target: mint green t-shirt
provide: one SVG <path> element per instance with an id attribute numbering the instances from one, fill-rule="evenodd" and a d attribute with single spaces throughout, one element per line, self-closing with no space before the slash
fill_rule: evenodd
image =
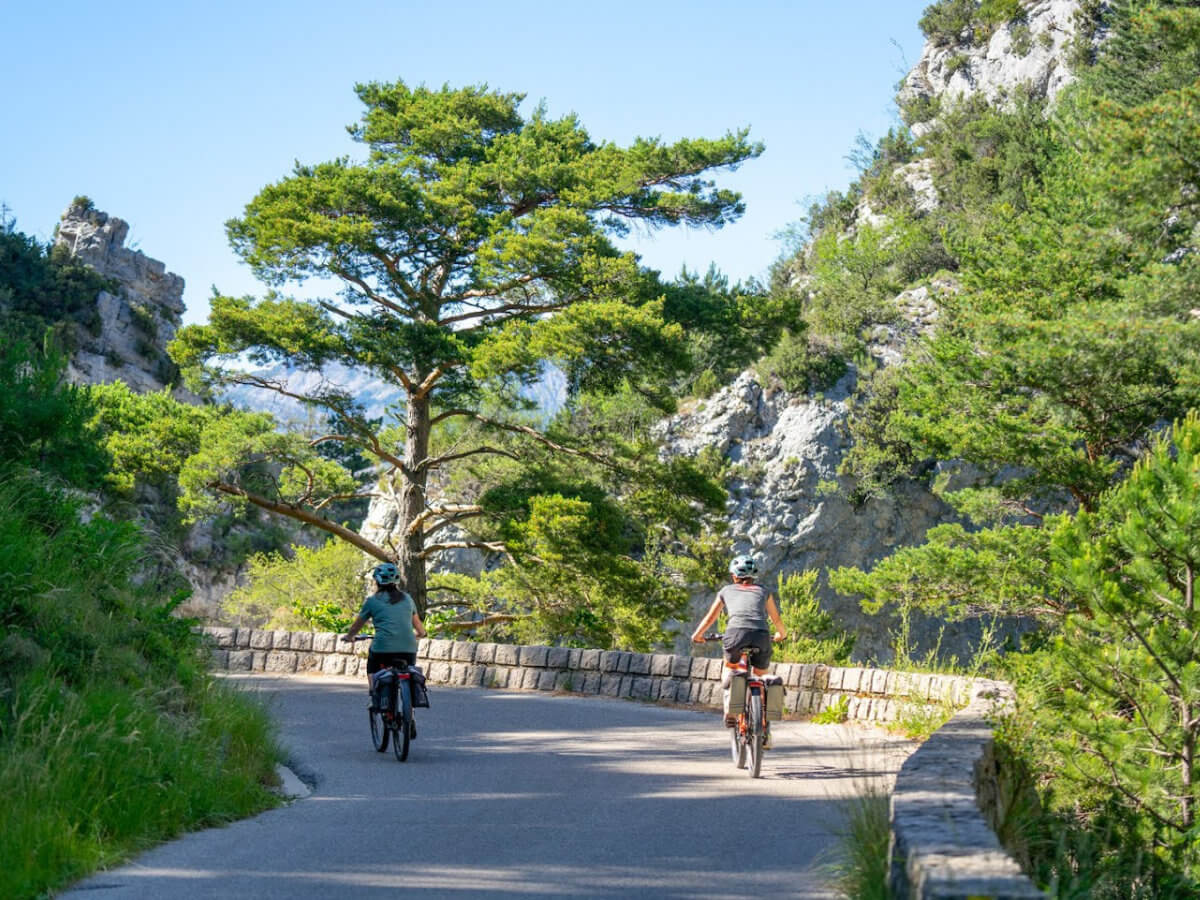
<path id="1" fill-rule="evenodd" d="M 389 595 L 384 592 L 379 592 L 367 597 L 359 614 L 360 618 L 372 620 L 375 628 L 375 636 L 371 644 L 371 651 L 388 653 L 401 652 L 417 652 L 418 644 L 412 621 L 415 610 L 415 605 L 412 599 L 406 592 L 402 592 L 402 599 L 391 604 Z"/>

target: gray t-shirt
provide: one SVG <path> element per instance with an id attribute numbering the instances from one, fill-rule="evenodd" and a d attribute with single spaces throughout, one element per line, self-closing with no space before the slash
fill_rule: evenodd
<path id="1" fill-rule="evenodd" d="M 739 584 L 735 583 L 724 586 L 718 594 L 718 599 L 723 601 L 728 617 L 726 629 L 769 630 L 768 619 L 766 609 L 768 594 L 765 588 L 757 584 Z"/>
<path id="2" fill-rule="evenodd" d="M 375 636 L 371 644 L 371 650 L 377 652 L 417 652 L 418 645 L 412 621 L 415 610 L 414 602 L 405 591 L 401 600 L 393 604 L 386 592 L 378 592 L 367 598 L 359 614 L 361 618 L 373 621 L 375 629 Z"/>

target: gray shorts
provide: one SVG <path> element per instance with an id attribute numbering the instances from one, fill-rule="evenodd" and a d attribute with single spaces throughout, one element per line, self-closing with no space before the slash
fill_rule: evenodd
<path id="1" fill-rule="evenodd" d="M 758 669 L 766 669 L 770 663 L 773 649 L 770 631 L 763 629 L 750 629 L 738 628 L 726 630 L 723 642 L 726 660 L 731 663 L 740 661 L 742 649 L 749 646 L 753 648 L 750 655 L 751 665 Z"/>

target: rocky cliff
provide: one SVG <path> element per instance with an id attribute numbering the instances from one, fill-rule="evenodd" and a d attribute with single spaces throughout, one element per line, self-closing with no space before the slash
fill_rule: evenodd
<path id="1" fill-rule="evenodd" d="M 80 345 L 70 361 L 69 378 L 80 384 L 122 381 L 138 392 L 158 391 L 174 381 L 175 370 L 164 349 L 182 323 L 184 279 L 167 271 L 162 262 L 123 246 L 130 226 L 124 221 L 95 209 L 90 203 L 79 200 L 67 208 L 57 228 L 56 243 L 67 248 L 78 260 L 120 285 L 114 293 L 103 291 L 97 297 L 100 327 L 97 334 L 81 334 Z"/>

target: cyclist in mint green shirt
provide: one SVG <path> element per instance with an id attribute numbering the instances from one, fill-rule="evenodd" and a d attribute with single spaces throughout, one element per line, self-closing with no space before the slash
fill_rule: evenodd
<path id="1" fill-rule="evenodd" d="M 417 639 L 427 635 L 411 596 L 397 586 L 400 574 L 393 563 L 383 563 L 372 569 L 372 575 L 379 590 L 367 598 L 347 634 L 342 637 L 343 642 L 352 640 L 369 621 L 374 622 L 375 634 L 368 653 L 367 670 L 369 679 L 379 670 L 402 660 L 410 665 L 416 664 L 418 646 Z"/>

